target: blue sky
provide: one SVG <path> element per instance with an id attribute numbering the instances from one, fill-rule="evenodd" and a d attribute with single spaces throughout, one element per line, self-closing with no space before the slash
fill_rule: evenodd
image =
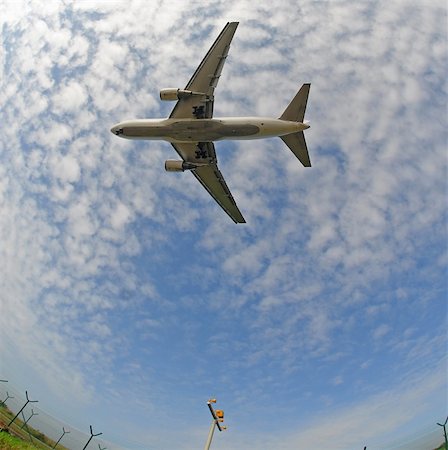
<path id="1" fill-rule="evenodd" d="M 447 9 L 444 1 L 343 2 L 252 2 L 239 0 L 208 2 L 5 2 L 2 11 L 0 179 L 1 336 L 0 378 L 11 380 L 7 388 L 19 393 L 27 389 L 45 412 L 78 429 L 103 431 L 109 448 L 192 449 L 204 446 L 210 419 L 205 400 L 215 396 L 226 413 L 227 433 L 214 436 L 213 449 L 307 449 L 324 447 L 342 449 L 429 448 L 443 438 L 435 424 L 447 414 L 446 361 L 447 337 Z M 256 115 L 278 117 L 303 83 L 312 82 L 306 118 L 312 122 L 306 136 L 313 168 L 303 168 L 280 139 L 216 144 L 221 170 L 248 224 L 236 226 L 189 174 L 167 174 L 163 162 L 176 156 L 168 143 L 125 141 L 110 134 L 110 126 L 124 119 L 167 116 L 174 104 L 160 104 L 159 89 L 184 86 L 227 20 L 240 22 L 216 93 L 215 116 Z"/>

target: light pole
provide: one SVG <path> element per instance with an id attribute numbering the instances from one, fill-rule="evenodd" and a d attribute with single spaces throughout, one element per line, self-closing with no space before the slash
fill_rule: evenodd
<path id="1" fill-rule="evenodd" d="M 444 423 L 444 424 L 438 423 L 436 424 L 442 427 L 443 427 L 444 432 L 445 444 L 445 449 L 448 450 L 448 442 L 446 429 L 446 425 L 448 421 L 448 416 L 447 418 Z"/>
<path id="2" fill-rule="evenodd" d="M 216 425 L 220 431 L 226 429 L 226 427 L 220 425 L 224 420 L 224 410 L 214 410 L 211 404 L 216 403 L 216 399 L 210 399 L 207 403 L 213 419 L 210 428 L 208 437 L 205 445 L 204 450 L 209 450 L 214 433 L 215 427 Z"/>

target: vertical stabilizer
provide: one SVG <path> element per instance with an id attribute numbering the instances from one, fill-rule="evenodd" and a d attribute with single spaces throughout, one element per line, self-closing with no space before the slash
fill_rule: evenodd
<path id="1" fill-rule="evenodd" d="M 280 117 L 281 120 L 285 120 L 299 122 L 303 122 L 307 103 L 310 87 L 310 83 L 305 83 L 307 84 L 303 84 L 301 88 Z"/>

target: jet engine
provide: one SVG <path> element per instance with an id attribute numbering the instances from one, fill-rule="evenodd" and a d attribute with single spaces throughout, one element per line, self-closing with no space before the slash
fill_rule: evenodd
<path id="1" fill-rule="evenodd" d="M 205 96 L 205 94 L 200 92 L 197 92 L 175 88 L 165 88 L 167 89 L 162 89 L 160 92 L 160 99 L 163 101 L 175 101 L 192 96 Z"/>
<path id="2" fill-rule="evenodd" d="M 198 168 L 200 166 L 205 165 L 203 164 L 197 164 L 180 160 L 168 160 L 166 161 L 165 162 L 165 170 L 169 172 L 182 172 L 186 170 L 190 170 Z"/>

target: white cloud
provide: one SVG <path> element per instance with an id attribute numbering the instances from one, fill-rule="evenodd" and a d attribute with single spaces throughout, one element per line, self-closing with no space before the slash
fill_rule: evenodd
<path id="1" fill-rule="evenodd" d="M 67 182 L 72 183 L 78 181 L 80 176 L 80 168 L 78 163 L 76 159 L 71 155 L 66 155 L 64 156 L 60 155 L 54 156 L 54 162 L 50 163 L 52 166 L 52 172 L 54 172 L 56 177 L 62 182 Z"/>
<path id="2" fill-rule="evenodd" d="M 85 88 L 79 83 L 75 81 L 72 81 L 60 88 L 58 93 L 53 96 L 53 100 L 56 111 L 61 113 L 68 112 L 74 113 L 77 112 L 83 112 L 84 107 L 87 100 L 87 96 Z"/>
<path id="3" fill-rule="evenodd" d="M 373 334 L 373 338 L 376 340 L 383 338 L 386 335 L 391 331 L 391 327 L 390 326 L 385 324 L 381 324 L 374 330 Z"/>
<path id="4" fill-rule="evenodd" d="M 339 375 L 340 376 L 338 376 L 333 379 L 333 384 L 336 386 L 340 385 L 344 383 L 343 377 Z"/>
<path id="5" fill-rule="evenodd" d="M 122 228 L 128 221 L 129 223 L 130 216 L 130 212 L 128 208 L 122 203 L 118 203 L 115 209 L 112 213 L 111 218 L 111 224 L 113 228 Z"/>

